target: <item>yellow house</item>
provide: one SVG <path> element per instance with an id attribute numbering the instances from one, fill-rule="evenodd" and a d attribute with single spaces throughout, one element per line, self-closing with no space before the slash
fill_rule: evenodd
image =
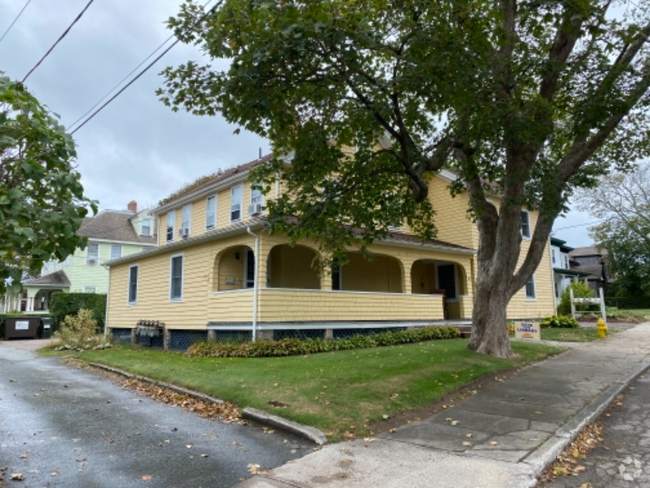
<path id="1" fill-rule="evenodd" d="M 107 326 L 118 339 L 126 341 L 140 339 L 166 348 L 183 349 L 200 340 L 281 338 L 298 334 L 313 337 L 339 337 L 370 330 L 418 326 L 448 319 L 457 322 L 471 318 L 479 231 L 467 216 L 468 200 L 465 194 L 452 199 L 446 187 L 455 175 L 444 171 L 433 179 L 429 195 L 437 212 L 436 221 L 439 240 L 421 241 L 405 227 L 395 229 L 385 240 L 369 247 L 375 258 L 369 261 L 353 250 L 349 251 L 349 263 L 329 274 L 320 274 L 311 266 L 319 252 L 315 242 L 304 241 L 291 248 L 281 235 L 270 235 L 265 231 L 264 201 L 282 192 L 281 181 L 266 195 L 252 189 L 248 176 L 254 166 L 269 160 L 267 156 L 219 174 L 207 182 L 158 207 L 153 211 L 158 221 L 159 248 L 109 261 L 110 275 Z M 553 274 L 548 250 L 531 281 L 511 301 L 508 312 L 510 318 L 534 318 L 554 313 Z M 523 211 L 521 216 L 524 251 L 536 221 L 536 213 Z"/>

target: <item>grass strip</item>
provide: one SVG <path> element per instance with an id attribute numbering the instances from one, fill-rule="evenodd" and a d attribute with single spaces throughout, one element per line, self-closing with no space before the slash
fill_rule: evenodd
<path id="1" fill-rule="evenodd" d="M 253 407 L 272 412 L 292 420 L 320 428 L 334 441 L 348 434 L 368 435 L 368 424 L 397 413 L 424 407 L 476 379 L 535 361 L 563 350 L 556 347 L 537 344 L 513 343 L 512 347 L 518 357 L 512 360 L 505 360 L 475 353 L 466 349 L 467 339 L 454 339 L 378 348 L 274 358 L 196 358 L 181 354 L 128 346 L 118 346 L 110 350 L 79 352 L 78 357 L 89 362 L 97 362 L 156 379 L 199 391 L 245 407 Z"/>

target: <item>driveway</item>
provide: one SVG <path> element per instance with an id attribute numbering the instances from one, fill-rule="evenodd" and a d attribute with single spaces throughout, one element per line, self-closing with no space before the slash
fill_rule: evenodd
<path id="1" fill-rule="evenodd" d="M 116 385 L 97 373 L 82 370 L 62 364 L 58 358 L 40 358 L 25 349 L 38 347 L 37 341 L 0 342 L 0 466 L 9 467 L 4 481 L 7 487 L 144 487 L 229 487 L 250 476 L 255 469 L 273 468 L 310 452 L 314 445 L 281 432 L 267 433 L 259 426 L 230 424 L 207 420 L 178 408 L 162 404 Z M 22 473 L 24 481 L 11 481 L 11 473 Z"/>

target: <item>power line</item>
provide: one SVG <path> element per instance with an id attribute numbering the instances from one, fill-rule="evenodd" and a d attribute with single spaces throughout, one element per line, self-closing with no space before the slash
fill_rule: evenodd
<path id="1" fill-rule="evenodd" d="M 70 130 L 81 120 L 85 117 L 93 110 L 121 85 L 148 60 L 166 44 L 176 35 L 172 34 L 162 43 L 150 54 L 123 78 L 97 102 L 87 111 L 77 119 L 73 123 L 69 125 L 68 130 Z M 206 6 L 214 0 L 209 0 L 201 7 L 205 9 Z"/>
<path id="2" fill-rule="evenodd" d="M 113 96 L 96 110 L 78 126 L 69 133 L 74 134 L 121 94 L 144 74 L 163 57 L 181 40 L 178 38 L 174 42 L 150 63 Z M 185 32 L 188 32 L 192 30 L 209 15 L 217 9 L 222 4 L 224 0 L 220 0 L 190 26 Z M 161 45 L 154 53 L 163 46 Z"/>
<path id="3" fill-rule="evenodd" d="M 13 21 L 9 26 L 0 39 L 0 43 L 2 41 L 20 17 L 24 11 L 31 2 L 33 0 L 28 0 Z"/>
<path id="4" fill-rule="evenodd" d="M 605 219 L 601 220 L 595 221 L 579 224 L 553 229 L 553 232 L 579 227 L 585 226 L 598 224 L 606 221 L 608 219 Z"/>
<path id="5" fill-rule="evenodd" d="M 166 44 L 175 36 L 172 34 L 146 58 L 139 64 L 121 80 L 109 91 L 97 102 L 87 111 L 77 119 L 71 124 L 70 123 L 69 130 L 73 127 L 81 120 L 85 117 L 93 110 L 102 102 L 116 89 L 123 83 L 148 60 Z"/>
<path id="6" fill-rule="evenodd" d="M 22 81 L 24 83 L 34 70 L 42 63 L 58 44 L 68 33 L 71 29 L 82 16 L 89 7 L 93 2 L 95 0 L 89 0 L 88 4 L 84 8 L 77 16 L 64 32 L 37 63 L 25 76 Z"/>

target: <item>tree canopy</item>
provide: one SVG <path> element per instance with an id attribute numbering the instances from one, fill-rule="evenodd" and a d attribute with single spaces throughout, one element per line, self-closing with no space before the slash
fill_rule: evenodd
<path id="1" fill-rule="evenodd" d="M 345 260 L 344 248 L 352 244 L 365 245 L 386 235 L 389 226 L 405 220 L 423 238 L 435 236 L 435 211 L 428 198 L 430 177 L 446 167 L 459 176 L 449 188 L 453 195 L 467 190 L 480 235 L 471 348 L 501 356 L 512 356 L 504 325 L 506 304 L 526 283 L 541 260 L 554 219 L 564 210 L 572 189 L 592 186 L 611 164 L 622 168 L 648 151 L 648 40 L 650 20 L 645 2 L 638 7 L 610 0 L 499 0 L 312 0 L 225 0 L 204 18 L 201 7 L 189 0 L 168 24 L 184 42 L 199 45 L 210 59 L 231 61 L 225 68 L 192 61 L 164 71 L 165 85 L 158 93 L 166 104 L 202 115 L 221 113 L 226 119 L 270 140 L 277 158 L 258 172 L 257 179 L 268 186 L 279 171 L 288 186 L 286 195 L 269 203 L 272 228 L 286 233 L 294 241 L 306 237 L 317 238 L 326 254 Z M 520 214 L 522 206 L 539 211 L 539 218 L 521 266 Z M 496 193 L 501 197 L 498 209 L 490 197 Z M 290 157 L 291 165 L 282 165 L 282 156 Z"/>
<path id="2" fill-rule="evenodd" d="M 603 221 L 590 229 L 590 234 L 599 248 L 607 251 L 606 265 L 610 274 L 616 278 L 617 296 L 627 296 L 650 295 L 650 163 L 642 162 L 629 173 L 613 172 L 602 178 L 598 190 L 580 193 L 578 201 L 590 214 Z"/>
<path id="3" fill-rule="evenodd" d="M 85 247 L 86 239 L 75 235 L 90 207 L 96 212 L 96 205 L 84 196 L 79 174 L 73 165 L 76 154 L 74 142 L 50 112 L 31 95 L 22 83 L 15 82 L 4 76 L 0 76 L 0 294 L 5 292 L 7 284 L 18 285 L 24 273 L 37 274 L 45 262 L 53 258 L 63 260 L 79 247 Z"/>

